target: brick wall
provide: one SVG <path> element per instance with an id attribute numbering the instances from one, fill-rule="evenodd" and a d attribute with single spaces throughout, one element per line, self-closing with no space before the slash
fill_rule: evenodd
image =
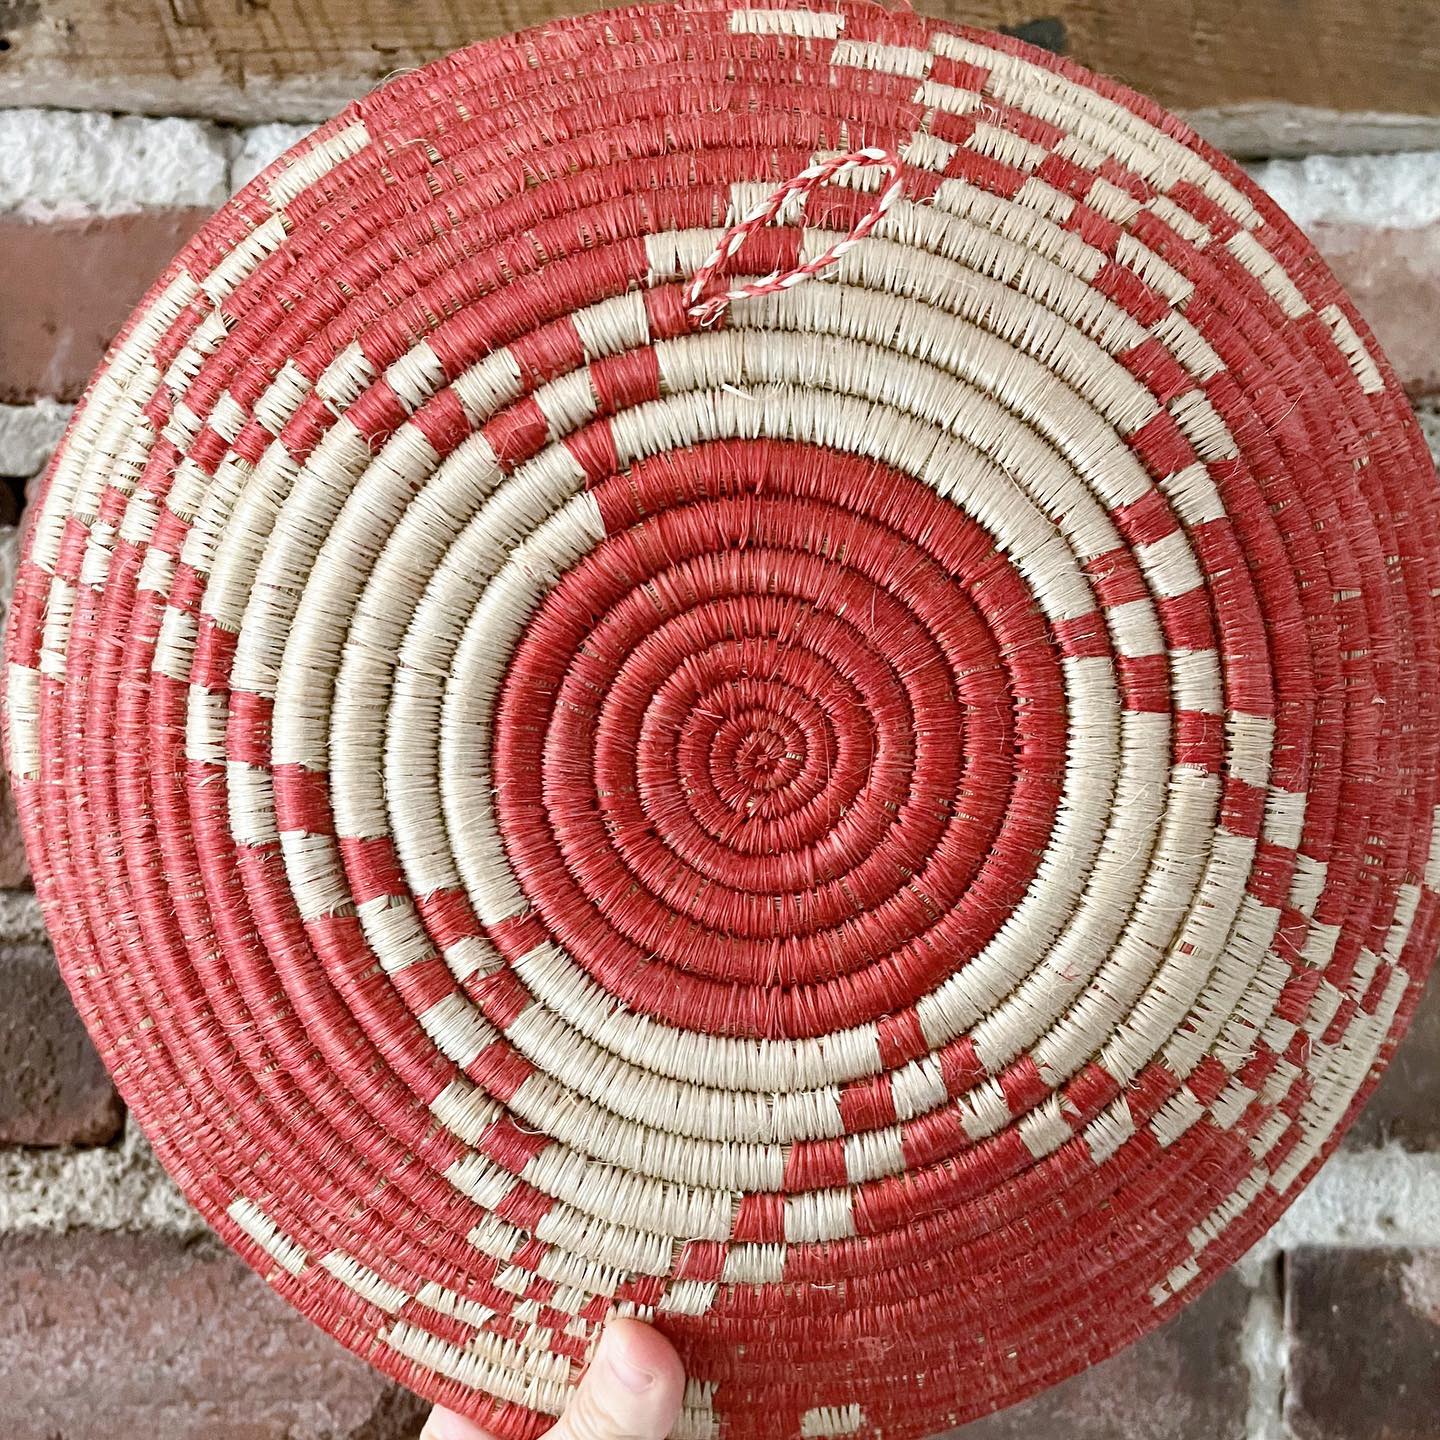
<path id="1" fill-rule="evenodd" d="M 33 897 L 8 798 L 0 798 L 0 1094 L 0 1415 L 6 1440 L 85 1440 L 142 1434 L 157 1440 L 387 1440 L 417 1433 L 424 1408 L 294 1316 L 215 1242 L 152 1161 L 92 1052 L 60 984 Z M 1440 990 L 1433 988 L 1384 1085 L 1340 1152 L 1267 1242 L 1169 1326 L 1101 1367 L 1026 1405 L 966 1429 L 966 1440 L 1434 1440 L 1440 1424 Z M 106 338 L 174 250 L 226 194 L 304 132 L 288 124 L 236 129 L 194 121 L 20 109 L 0 112 L 0 536 L 0 586 L 8 594 L 16 519 Z M 1308 229 L 1379 332 L 1440 450 L 1440 152 L 1263 162 L 1254 173 Z M 1294 134 L 1277 120 L 1277 148 L 1294 146 Z"/>

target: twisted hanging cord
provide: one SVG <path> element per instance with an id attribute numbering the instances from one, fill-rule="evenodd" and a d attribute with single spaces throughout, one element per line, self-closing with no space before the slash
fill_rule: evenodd
<path id="1" fill-rule="evenodd" d="M 713 324 L 733 300 L 764 295 L 789 289 L 826 269 L 866 237 L 905 191 L 898 158 L 893 152 L 874 146 L 843 153 L 810 166 L 782 184 L 770 196 L 726 231 L 711 254 L 695 272 L 686 295 L 688 312 L 703 325 Z M 775 271 L 757 280 L 739 284 L 719 294 L 701 299 L 723 264 L 738 252 L 750 235 L 773 220 L 792 196 L 808 192 L 845 172 L 875 166 L 888 170 L 890 179 L 869 210 L 847 235 L 810 260 L 786 272 Z"/>

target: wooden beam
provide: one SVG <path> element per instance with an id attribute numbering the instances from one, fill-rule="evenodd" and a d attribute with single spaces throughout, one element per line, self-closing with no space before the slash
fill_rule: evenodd
<path id="1" fill-rule="evenodd" d="M 470 42 L 587 7 L 562 0 L 32 0 L 0 0 L 0 105 L 37 104 L 204 116 L 225 121 L 318 120 L 387 77 Z M 1233 147 L 1246 150 L 1246 136 L 1289 125 L 1287 149 L 1305 150 L 1313 133 L 1329 148 L 1358 134 L 1366 144 L 1401 145 L 1440 142 L 1440 5 L 1431 0 L 1074 0 L 921 0 L 920 9 L 1017 33 L 1115 76 L 1218 129 Z"/>

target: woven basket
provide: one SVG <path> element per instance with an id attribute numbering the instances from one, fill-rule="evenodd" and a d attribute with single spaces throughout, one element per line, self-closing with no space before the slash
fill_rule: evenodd
<path id="1" fill-rule="evenodd" d="M 679 1437 L 920 1436 L 1015 1401 L 1146 1333 L 1248 1248 L 1327 1155 L 1404 1030 L 1437 940 L 1437 509 L 1435 480 L 1402 393 L 1369 333 L 1304 239 L 1236 169 L 1153 103 L 1020 43 L 853 3 L 742 9 L 694 0 L 579 19 L 470 49 L 390 83 L 303 142 L 218 213 L 152 290 L 96 376 L 35 506 L 9 630 L 8 757 L 38 886 L 69 983 L 127 1101 L 191 1201 L 282 1295 L 383 1371 L 517 1440 L 543 1431 L 611 1312 L 652 1317 L 681 1347 L 690 1375 Z"/>

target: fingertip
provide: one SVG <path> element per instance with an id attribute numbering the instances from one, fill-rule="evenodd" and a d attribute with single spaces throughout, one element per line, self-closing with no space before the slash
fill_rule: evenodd
<path id="1" fill-rule="evenodd" d="M 490 1433 L 458 1413 L 437 1405 L 427 1419 L 420 1434 L 419 1440 L 493 1440 Z"/>
<path id="2" fill-rule="evenodd" d="M 607 1323 L 598 1354 L 619 1371 L 627 1370 L 634 1376 L 647 1377 L 644 1384 L 627 1386 L 627 1388 L 653 1390 L 657 1401 L 673 1398 L 677 1412 L 684 1389 L 683 1365 L 674 1347 L 658 1330 L 647 1324 L 628 1318 L 616 1318 Z"/>
<path id="3" fill-rule="evenodd" d="M 668 1341 L 649 1326 L 625 1318 L 608 1323 L 583 1378 L 548 1440 L 665 1440 L 676 1422 L 682 1406 L 684 1380 L 680 1359 Z"/>

